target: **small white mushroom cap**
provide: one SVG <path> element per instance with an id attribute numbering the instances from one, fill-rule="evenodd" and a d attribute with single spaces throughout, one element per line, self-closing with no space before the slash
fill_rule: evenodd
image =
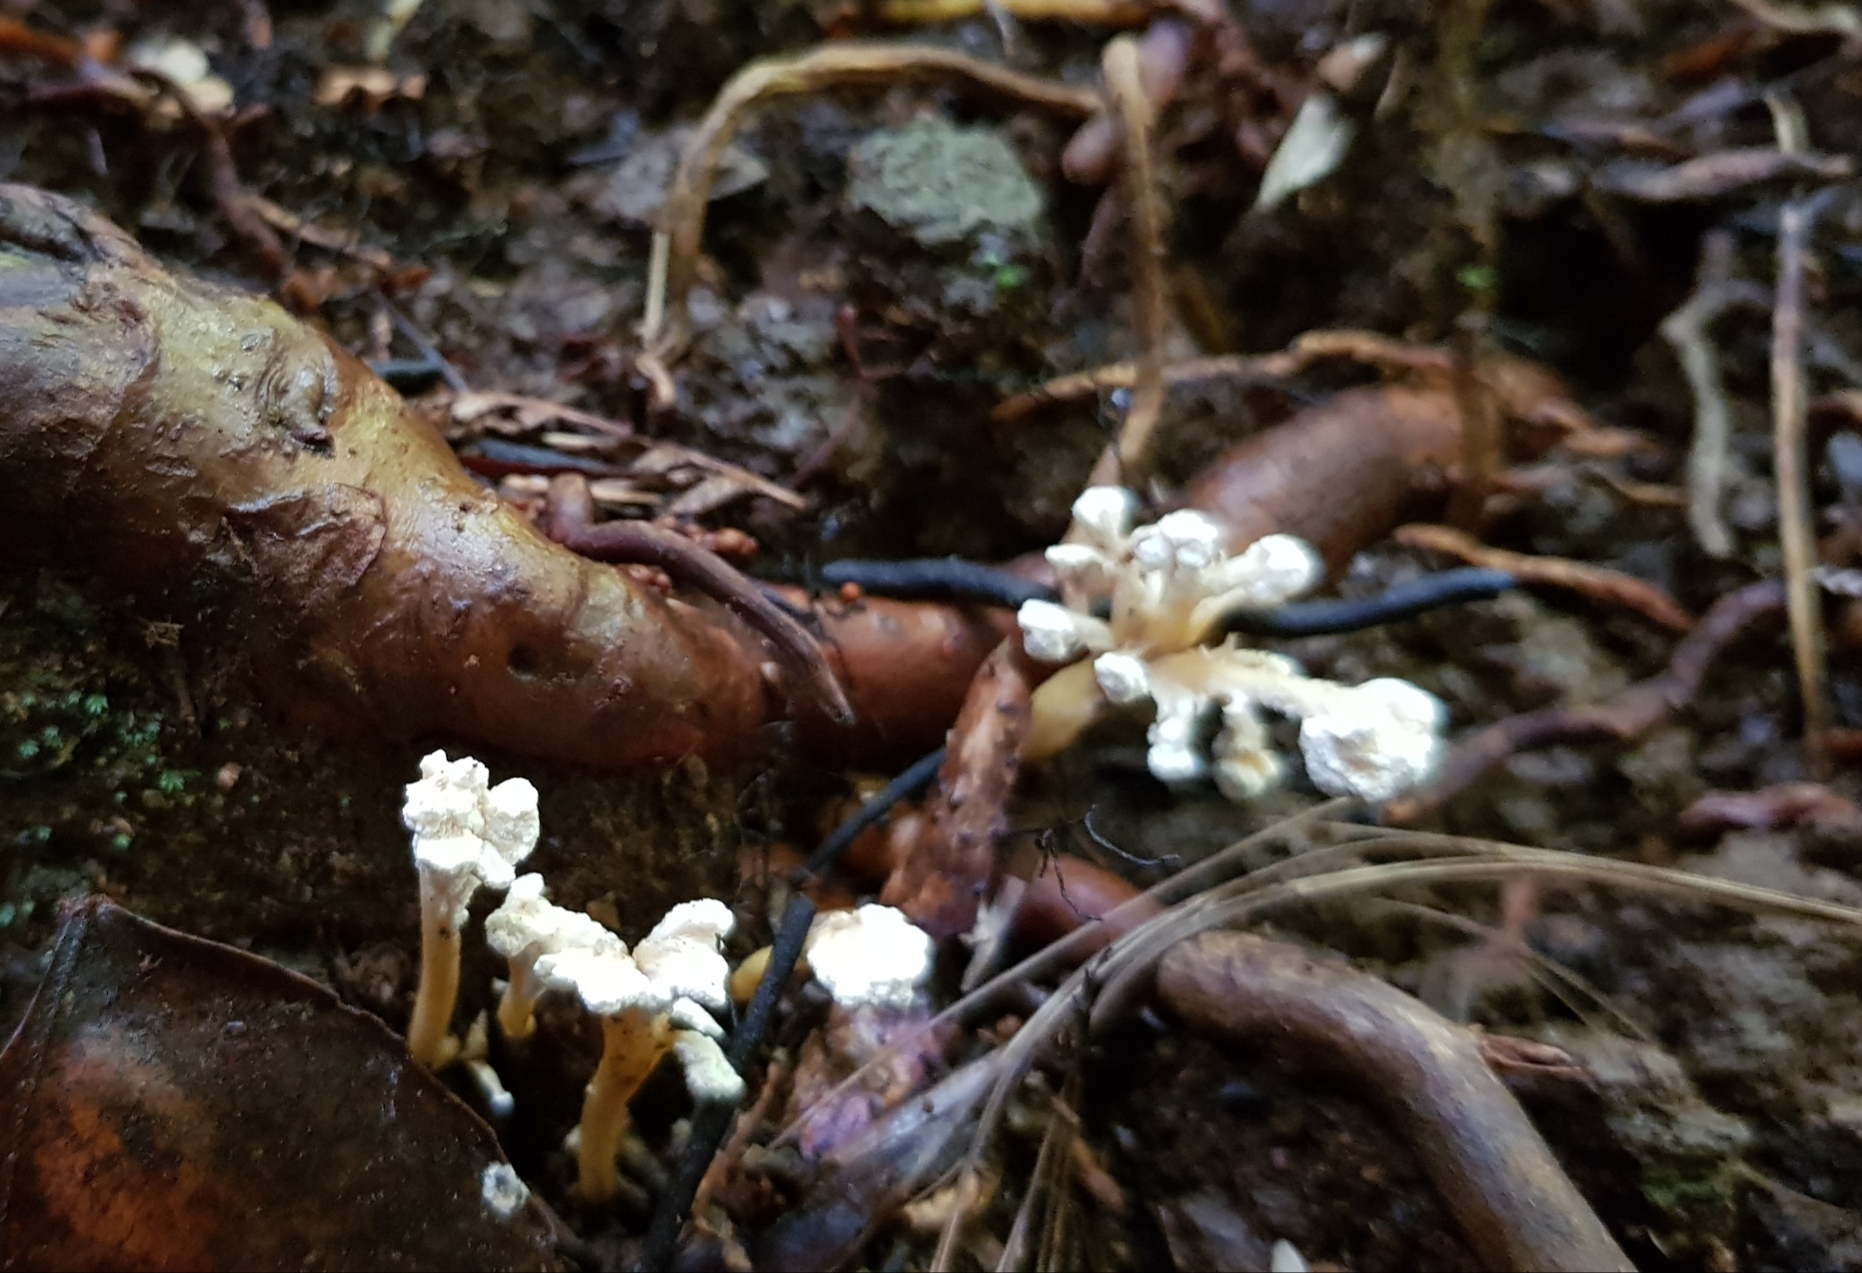
<path id="1" fill-rule="evenodd" d="M 732 1066 L 716 1039 L 706 1034 L 688 1030 L 680 1030 L 673 1036 L 673 1048 L 682 1068 L 687 1088 L 695 1100 L 701 1102 L 736 1102 L 742 1098 L 745 1088 L 743 1080 Z"/>
<path id="2" fill-rule="evenodd" d="M 1089 652 L 1110 649 L 1113 644 L 1111 630 L 1103 620 L 1065 608 L 1055 603 L 1037 599 L 1024 602 L 1017 612 L 1017 621 L 1023 632 L 1024 647 L 1031 658 L 1044 662 L 1061 663 L 1074 661 Z"/>
<path id="3" fill-rule="evenodd" d="M 907 1007 L 931 972 L 934 947 L 929 935 L 911 923 L 901 911 L 888 906 L 865 904 L 852 911 L 829 912 L 817 918 L 805 945 L 805 956 L 813 974 L 840 1007 L 847 1008 L 869 1005 Z"/>
<path id="4" fill-rule="evenodd" d="M 641 971 L 667 1000 L 688 999 L 711 1008 L 723 1008 L 728 1002 L 729 966 L 720 949 L 721 940 L 734 928 L 734 917 L 727 905 L 716 899 L 701 899 L 675 906 L 635 948 L 633 959 Z"/>
<path id="5" fill-rule="evenodd" d="M 1244 551 L 1213 566 L 1204 581 L 1224 609 L 1246 606 L 1263 607 L 1277 606 L 1314 588 L 1324 576 L 1324 563 L 1310 543 L 1292 535 L 1274 534 L 1259 538 Z"/>
<path id="6" fill-rule="evenodd" d="M 555 905 L 543 897 L 544 880 L 540 874 L 530 873 L 515 878 L 503 903 L 485 919 L 485 936 L 492 950 L 508 960 L 534 959 L 549 952 L 581 948 L 625 954 L 625 946 L 620 939 L 588 915 Z"/>
<path id="7" fill-rule="evenodd" d="M 616 1016 L 633 1007 L 656 1013 L 668 1009 L 670 1002 L 624 952 L 573 949 L 542 956 L 537 960 L 535 974 L 551 989 L 576 993 L 589 1011 L 603 1017 Z"/>
<path id="8" fill-rule="evenodd" d="M 1149 696 L 1152 690 L 1151 679 L 1145 661 L 1137 655 L 1121 651 L 1114 651 L 1100 656 L 1094 663 L 1095 679 L 1109 701 L 1119 704 L 1136 702 Z"/>
<path id="9" fill-rule="evenodd" d="M 1382 802 L 1432 777 L 1442 755 L 1441 727 L 1446 713 L 1439 700 L 1414 685 L 1396 678 L 1376 678 L 1339 695 L 1332 709 L 1305 718 L 1300 733 L 1301 749 L 1314 784 L 1330 795 L 1352 795 L 1370 802 Z"/>
<path id="10" fill-rule="evenodd" d="M 1087 487 L 1076 499 L 1071 509 L 1074 520 L 1096 547 L 1110 551 L 1119 549 L 1130 533 L 1136 510 L 1136 499 L 1132 492 L 1120 486 Z"/>
<path id="11" fill-rule="evenodd" d="M 1221 558 L 1225 531 L 1221 525 L 1205 514 L 1192 510 L 1183 510 L 1167 514 L 1156 522 L 1133 533 L 1130 538 L 1130 549 L 1137 564 L 1145 570 L 1197 572 L 1212 566 Z"/>
<path id="12" fill-rule="evenodd" d="M 422 759 L 420 779 L 406 787 L 402 818 L 412 837 L 412 850 L 416 865 L 451 906 L 453 924 L 463 924 L 465 908 L 478 887 L 507 888 L 514 882 L 516 865 L 534 849 L 540 830 L 535 787 L 519 777 L 489 788 L 487 767 L 469 756 L 453 762 L 440 750 Z"/>

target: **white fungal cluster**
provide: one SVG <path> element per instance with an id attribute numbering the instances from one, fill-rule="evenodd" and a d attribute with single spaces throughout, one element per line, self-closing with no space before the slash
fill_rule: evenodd
<path id="1" fill-rule="evenodd" d="M 408 1032 L 409 1053 L 434 1070 L 457 1060 L 470 1066 L 494 1113 L 509 1113 L 512 1101 L 488 1063 L 483 1016 L 462 1046 L 447 1031 L 456 1003 L 461 961 L 461 937 L 471 898 L 480 886 L 509 891 L 504 901 L 486 920 L 486 942 L 509 961 L 510 973 L 497 1016 L 506 1037 L 519 1041 L 534 1031 L 534 1005 L 549 990 L 573 992 L 602 1023 L 604 1055 L 586 1096 L 579 1138 L 580 1189 L 591 1200 L 609 1199 L 619 1187 L 614 1161 L 628 1124 L 627 1104 L 664 1054 L 677 1055 L 695 1099 L 734 1102 L 744 1087 L 720 1045 L 724 1032 L 712 1013 L 727 1006 L 729 967 L 721 947 L 735 923 L 728 905 L 712 898 L 676 905 L 633 950 L 592 918 L 550 903 L 541 874 L 515 875 L 515 867 L 533 850 L 540 833 L 537 790 L 526 780 L 512 779 L 492 787 L 484 764 L 435 752 L 421 760 L 421 777 L 406 788 L 402 820 L 409 831 L 421 885 L 422 959 L 420 982 Z M 486 1205 L 511 1206 L 502 1182 L 486 1177 Z"/>
<path id="2" fill-rule="evenodd" d="M 1271 535 L 1230 556 L 1220 523 L 1194 510 L 1170 513 L 1151 525 L 1133 528 L 1136 499 L 1120 487 L 1093 487 L 1082 494 L 1072 509 L 1081 542 L 1060 544 L 1046 551 L 1059 583 L 1061 603 L 1028 601 L 1018 614 L 1026 649 L 1033 658 L 1060 664 L 1090 660 L 1091 679 L 1062 672 L 1035 693 L 1034 759 L 1062 748 L 1084 728 L 1099 704 L 1154 703 L 1156 715 L 1149 736 L 1148 768 L 1162 781 L 1180 783 L 1211 777 L 1231 800 L 1255 797 L 1283 781 L 1286 762 L 1271 748 L 1263 710 L 1301 720 L 1300 744 L 1309 775 L 1321 791 L 1381 802 L 1428 778 L 1440 760 L 1443 708 L 1433 696 L 1406 681 L 1384 677 L 1353 687 L 1308 677 L 1292 658 L 1242 647 L 1234 638 L 1214 647 L 1202 644 L 1229 610 L 1277 606 L 1310 589 L 1323 577 L 1323 566 L 1313 548 L 1293 536 Z M 1206 748 L 1201 745 L 1206 720 L 1219 712 L 1220 727 Z"/>

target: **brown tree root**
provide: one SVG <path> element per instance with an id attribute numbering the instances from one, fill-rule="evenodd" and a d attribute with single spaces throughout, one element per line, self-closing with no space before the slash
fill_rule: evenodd
<path id="1" fill-rule="evenodd" d="M 1633 1266 L 1570 1180 L 1516 1102 L 1489 1070 L 1476 1037 L 1385 982 L 1339 962 L 1321 962 L 1299 947 L 1242 933 L 1213 931 L 1174 946 L 1161 962 L 1156 983 L 1164 1003 L 1195 1027 L 1228 1037 L 1290 1046 L 1306 1059 L 1355 1078 L 1401 1128 L 1478 1255 L 1490 1268 L 1516 1270 L 1633 1270 Z"/>

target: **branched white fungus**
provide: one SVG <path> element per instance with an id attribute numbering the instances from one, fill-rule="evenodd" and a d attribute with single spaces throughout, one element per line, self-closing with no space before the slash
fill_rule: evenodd
<path id="1" fill-rule="evenodd" d="M 472 897 L 479 887 L 506 889 L 514 882 L 516 864 L 532 852 L 540 831 L 535 787 L 519 777 L 490 788 L 487 767 L 473 758 L 450 761 L 442 750 L 422 759 L 420 780 L 407 786 L 402 821 L 412 835 L 412 853 L 419 874 L 422 921 L 421 973 L 406 1040 L 410 1053 L 419 1064 L 435 1069 L 453 1058 L 459 1045 L 447 1032 L 457 995 L 460 959 L 460 935 Z"/>
<path id="2" fill-rule="evenodd" d="M 629 955 L 624 946 L 598 949 L 582 947 L 541 954 L 534 962 L 534 975 L 545 988 L 574 991 L 603 1024 L 603 1053 L 586 1093 L 581 1122 L 575 1133 L 580 1195 L 589 1202 L 604 1202 L 620 1191 L 616 1159 L 630 1122 L 628 1104 L 667 1052 L 677 1053 L 695 1099 L 735 1099 L 743 1089 L 714 1037 L 722 1033 L 707 1009 L 726 1005 L 729 969 L 719 945 L 735 923 L 727 905 L 710 899 L 676 906 Z"/>
<path id="3" fill-rule="evenodd" d="M 536 964 L 541 957 L 577 950 L 625 954 L 625 944 L 590 916 L 553 905 L 543 897 L 544 877 L 534 873 L 518 877 L 512 884 L 502 905 L 486 918 L 486 938 L 493 950 L 509 961 L 509 980 L 499 1002 L 498 1021 L 505 1036 L 513 1040 L 527 1038 L 534 1029 L 534 1006 L 547 987 L 536 973 Z"/>
<path id="4" fill-rule="evenodd" d="M 1407 682 L 1384 677 L 1353 688 L 1308 677 L 1291 658 L 1242 647 L 1233 637 L 1216 647 L 1203 645 L 1228 610 L 1279 605 L 1313 587 L 1323 575 L 1322 563 L 1308 544 L 1288 535 L 1268 535 L 1233 556 L 1226 552 L 1221 524 L 1198 512 L 1181 510 L 1134 530 L 1135 498 L 1120 488 L 1095 486 L 1082 494 L 1072 510 L 1079 541 L 1048 549 L 1063 603 L 1028 602 L 1017 615 L 1031 657 L 1070 664 L 1036 690 L 1025 758 L 1040 760 L 1070 745 L 1103 704 L 1153 703 L 1147 764 L 1165 782 L 1180 783 L 1212 777 L 1223 794 L 1238 800 L 1259 795 L 1284 779 L 1284 762 L 1270 747 L 1263 709 L 1301 720 L 1300 745 L 1311 779 L 1324 792 L 1381 802 L 1426 779 L 1440 760 L 1443 710 L 1437 699 Z M 1208 717 L 1219 710 L 1221 725 L 1206 749 L 1202 743 Z"/>

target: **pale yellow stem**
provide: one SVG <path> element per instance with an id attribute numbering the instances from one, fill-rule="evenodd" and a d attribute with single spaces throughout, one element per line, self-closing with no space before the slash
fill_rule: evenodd
<path id="1" fill-rule="evenodd" d="M 673 1044 L 669 1017 L 632 1007 L 615 1016 L 603 1019 L 604 1048 L 598 1068 L 586 1091 L 577 1149 L 579 1179 L 576 1191 L 585 1202 L 600 1204 L 613 1198 L 621 1188 L 616 1162 L 621 1143 L 631 1123 L 629 1103 Z"/>
<path id="2" fill-rule="evenodd" d="M 1038 687 L 1032 695 L 1030 728 L 1021 748 L 1021 759 L 1030 762 L 1041 761 L 1067 748 L 1094 719 L 1105 702 L 1097 682 L 1093 659 L 1087 658 L 1063 668 Z"/>
<path id="3" fill-rule="evenodd" d="M 535 977 L 532 960 L 520 958 L 511 960 L 509 980 L 501 997 L 498 1009 L 498 1020 L 501 1031 L 506 1038 L 514 1041 L 528 1038 L 535 1030 L 534 1007 L 545 988 Z"/>
<path id="4" fill-rule="evenodd" d="M 421 962 L 417 993 L 406 1037 L 407 1050 L 418 1064 L 433 1070 L 441 1069 L 458 1054 L 459 1042 L 448 1033 L 457 997 L 460 974 L 461 945 L 450 890 L 438 884 L 423 869 L 420 882 L 422 921 Z"/>

